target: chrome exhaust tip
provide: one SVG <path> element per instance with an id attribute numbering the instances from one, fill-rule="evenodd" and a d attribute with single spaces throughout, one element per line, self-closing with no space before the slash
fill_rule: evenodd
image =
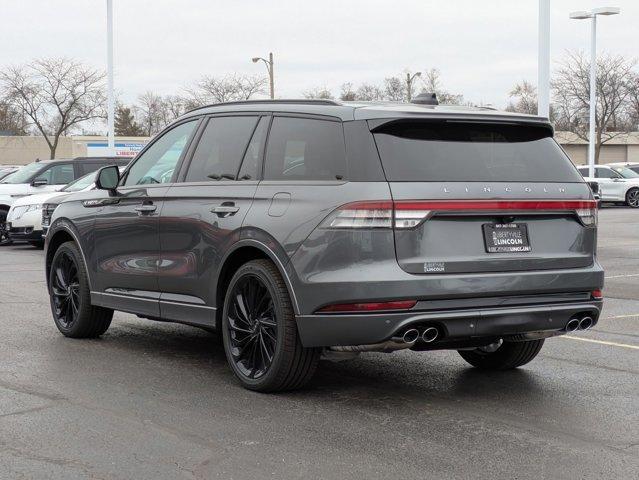
<path id="1" fill-rule="evenodd" d="M 585 330 L 589 328 L 593 325 L 593 321 L 592 317 L 588 316 L 585 316 L 580 320 L 579 325 L 579 330 Z"/>
<path id="2" fill-rule="evenodd" d="M 575 331 L 579 328 L 580 324 L 580 321 L 576 318 L 572 318 L 567 324 L 565 328 L 566 332 L 571 332 Z"/>
<path id="3" fill-rule="evenodd" d="M 435 327 L 427 327 L 422 333 L 422 340 L 427 343 L 431 343 L 437 339 L 439 335 L 439 330 Z"/>
<path id="4" fill-rule="evenodd" d="M 419 337 L 419 331 L 416 329 L 412 328 L 405 331 L 401 338 L 403 342 L 408 343 L 414 343 Z"/>

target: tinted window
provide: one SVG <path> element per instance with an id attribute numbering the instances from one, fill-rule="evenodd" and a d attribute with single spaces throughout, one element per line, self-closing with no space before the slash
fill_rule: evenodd
<path id="1" fill-rule="evenodd" d="M 269 137 L 264 173 L 264 178 L 274 180 L 286 180 L 290 179 L 305 180 L 333 180 L 346 177 L 346 164 L 343 131 L 341 122 L 336 122 L 310 119 L 275 117 L 273 121 Z"/>
<path id="2" fill-rule="evenodd" d="M 383 125 L 373 132 L 388 180 L 393 181 L 463 181 L 528 182 L 532 181 L 547 182 L 581 182 L 581 178 L 557 143 L 550 137 L 551 131 L 544 127 L 436 121 L 427 122 L 411 121 L 401 121 Z"/>
<path id="3" fill-rule="evenodd" d="M 588 168 L 580 168 L 578 169 L 580 173 L 583 177 L 587 177 L 589 176 L 589 172 Z"/>
<path id="4" fill-rule="evenodd" d="M 220 180 L 229 176 L 236 177 L 241 161 L 259 117 L 245 116 L 237 117 L 214 117 L 209 120 L 195 151 L 185 178 L 186 182 Z"/>
<path id="5" fill-rule="evenodd" d="M 49 185 L 65 185 L 74 180 L 74 168 L 72 164 L 58 164 L 50 167 L 38 175 L 35 180 L 46 180 Z"/>
<path id="6" fill-rule="evenodd" d="M 250 142 L 246 150 L 242 163 L 238 178 L 247 180 L 258 178 L 259 174 L 260 158 L 260 152 L 268 127 L 270 121 L 270 117 L 262 117 L 254 132 Z"/>
<path id="7" fill-rule="evenodd" d="M 128 172 L 124 185 L 157 184 L 170 182 L 177 163 L 188 142 L 188 141 L 198 121 L 194 120 L 178 125 L 165 133 L 157 140 L 137 159 Z"/>
<path id="8" fill-rule="evenodd" d="M 612 170 L 603 168 L 596 168 L 596 178 L 610 179 L 613 178 L 620 178 L 621 176 L 617 173 Z"/>

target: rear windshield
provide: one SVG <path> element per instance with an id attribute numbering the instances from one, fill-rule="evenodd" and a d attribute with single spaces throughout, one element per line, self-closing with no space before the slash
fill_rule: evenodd
<path id="1" fill-rule="evenodd" d="M 552 136 L 551 130 L 543 126 L 440 121 L 396 121 L 379 127 L 373 131 L 388 181 L 430 181 L 439 182 L 472 181 L 495 182 L 582 182 L 582 178 Z"/>

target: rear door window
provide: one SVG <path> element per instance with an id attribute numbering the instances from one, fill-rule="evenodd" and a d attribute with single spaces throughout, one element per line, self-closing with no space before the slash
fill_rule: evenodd
<path id="1" fill-rule="evenodd" d="M 209 120 L 195 150 L 185 178 L 185 182 L 213 181 L 223 179 L 235 179 L 242 160 L 258 120 L 257 116 L 230 116 L 226 117 L 214 117 Z"/>
<path id="2" fill-rule="evenodd" d="M 269 136 L 264 172 L 264 180 L 333 180 L 345 178 L 347 173 L 343 128 L 341 122 L 303 118 L 275 117 L 273 122 Z"/>
<path id="3" fill-rule="evenodd" d="M 496 182 L 579 182 L 583 180 L 568 158 L 551 136 L 551 130 L 543 126 L 489 123 L 438 121 L 404 121 L 400 120 L 382 125 L 373 131 L 388 181 L 469 182 L 473 181 Z"/>
<path id="4" fill-rule="evenodd" d="M 37 176 L 36 180 L 46 180 L 49 185 L 65 185 L 74 180 L 74 169 L 73 164 L 58 164 L 50 167 Z"/>

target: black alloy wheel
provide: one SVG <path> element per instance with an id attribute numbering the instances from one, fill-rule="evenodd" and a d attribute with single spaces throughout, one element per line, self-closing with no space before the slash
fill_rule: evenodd
<path id="1" fill-rule="evenodd" d="M 113 310 L 97 306 L 91 305 L 91 292 L 85 264 L 80 250 L 74 242 L 70 241 L 60 245 L 53 255 L 48 280 L 51 309 L 57 329 L 65 336 L 75 338 L 95 338 L 106 332 L 110 325 L 113 315 Z"/>
<path id="2" fill-rule="evenodd" d="M 51 286 L 52 304 L 56 322 L 64 328 L 68 329 L 72 328 L 78 317 L 80 305 L 78 268 L 74 260 L 68 252 L 64 252 L 56 256 L 52 269 Z"/>
<path id="3" fill-rule="evenodd" d="M 628 191 L 626 197 L 626 204 L 632 208 L 639 208 L 639 188 L 632 188 L 632 189 Z"/>
<path id="4" fill-rule="evenodd" d="M 274 303 L 268 289 L 256 275 L 246 275 L 236 283 L 230 295 L 231 301 L 228 316 L 228 320 L 230 352 L 236 367 L 246 378 L 255 379 L 261 377 L 266 373 L 272 364 L 277 344 L 277 323 L 275 319 Z"/>
<path id="5" fill-rule="evenodd" d="M 290 296 L 282 276 L 277 268 L 270 260 L 264 259 L 250 260 L 240 267 L 232 277 L 226 290 L 221 322 L 222 338 L 228 363 L 241 385 L 248 389 L 263 392 L 270 392 L 299 389 L 309 381 L 315 372 L 321 353 L 320 348 L 306 348 L 302 345 L 297 328 L 295 315 Z"/>

